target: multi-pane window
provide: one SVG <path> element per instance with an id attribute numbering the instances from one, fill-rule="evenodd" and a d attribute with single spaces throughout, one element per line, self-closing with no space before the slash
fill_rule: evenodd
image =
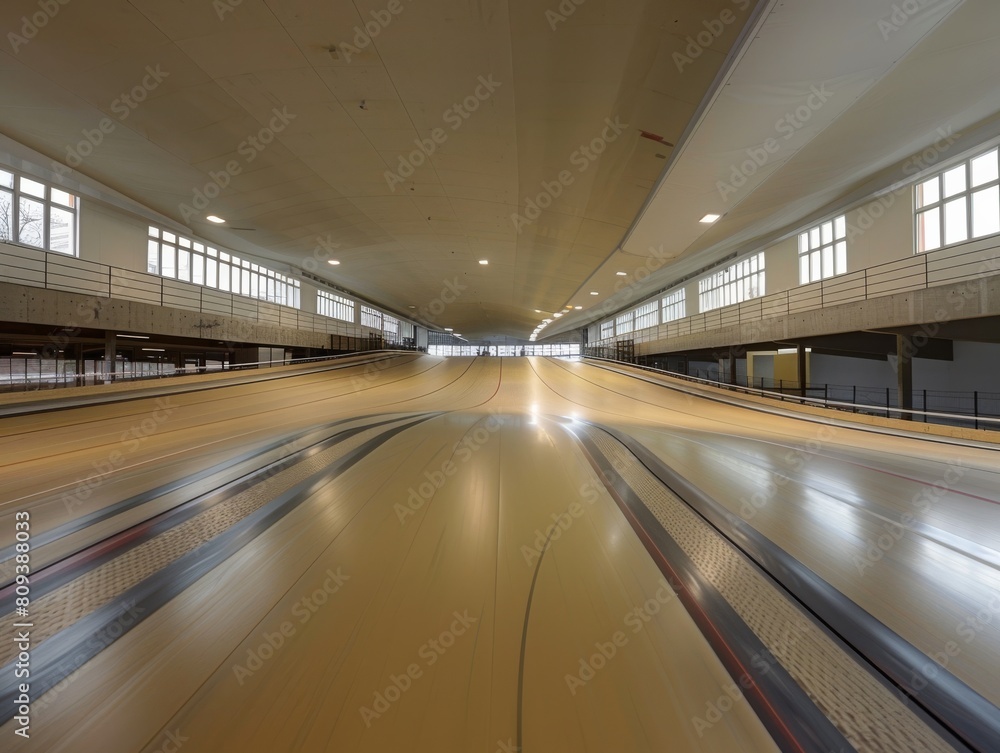
<path id="1" fill-rule="evenodd" d="M 79 197 L 62 190 L 5 170 L 0 170 L 0 241 L 11 242 L 73 256 L 78 255 L 78 222 Z"/>
<path id="2" fill-rule="evenodd" d="M 394 342 L 398 340 L 399 332 L 399 321 L 398 319 L 387 314 L 383 314 L 383 329 L 386 339 Z"/>
<path id="3" fill-rule="evenodd" d="M 615 331 L 617 335 L 629 334 L 633 331 L 634 319 L 634 312 L 630 312 L 620 315 L 615 321 Z"/>
<path id="4" fill-rule="evenodd" d="M 527 344 L 529 345 L 505 346 L 488 346 L 490 354 L 496 356 L 520 356 L 522 352 L 526 356 L 579 356 L 581 349 L 580 344 Z M 470 345 L 432 345 L 428 347 L 428 354 L 438 356 L 476 356 L 482 352 L 484 346 Z"/>
<path id="5" fill-rule="evenodd" d="M 657 326 L 659 323 L 658 301 L 654 300 L 643 305 L 634 311 L 635 319 L 634 330 L 641 330 Z"/>
<path id="6" fill-rule="evenodd" d="M 686 290 L 682 288 L 666 295 L 662 300 L 662 323 L 666 323 L 685 318 L 686 314 Z"/>
<path id="7" fill-rule="evenodd" d="M 841 216 L 800 233 L 798 243 L 800 284 L 806 284 L 847 273 L 847 231 L 846 216 Z"/>
<path id="8" fill-rule="evenodd" d="M 381 331 L 383 327 L 382 312 L 374 308 L 362 304 L 360 309 L 361 319 L 361 325 Z"/>
<path id="9" fill-rule="evenodd" d="M 150 226 L 147 248 L 147 272 L 158 275 L 295 308 L 299 308 L 301 290 L 299 281 L 229 253 L 165 230 Z"/>
<path id="10" fill-rule="evenodd" d="M 1000 166 L 998 162 L 998 149 L 995 148 L 918 184 L 915 191 L 916 211 L 916 251 L 920 253 L 979 238 L 1000 233 Z"/>
<path id="11" fill-rule="evenodd" d="M 600 338 L 602 340 L 614 337 L 615 331 L 615 322 L 610 320 L 600 324 Z"/>
<path id="12" fill-rule="evenodd" d="M 354 322 L 355 310 L 355 303 L 351 299 L 322 290 L 317 291 L 317 310 L 319 314 L 325 316 L 348 322 Z"/>
<path id="13" fill-rule="evenodd" d="M 699 281 L 699 309 L 703 312 L 739 303 L 765 295 L 764 253 L 761 252 L 738 262 Z"/>

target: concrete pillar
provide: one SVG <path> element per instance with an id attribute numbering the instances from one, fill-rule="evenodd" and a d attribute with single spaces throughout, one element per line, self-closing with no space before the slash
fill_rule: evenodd
<path id="1" fill-rule="evenodd" d="M 897 386 L 898 390 L 897 407 L 907 410 L 913 409 L 913 385 L 912 362 L 913 347 L 911 338 L 901 335 L 897 335 L 896 340 L 897 372 Z M 912 420 L 912 414 L 906 413 L 899 415 L 904 420 Z"/>
<path id="2" fill-rule="evenodd" d="M 802 344 L 798 344 L 796 353 L 797 359 L 797 378 L 799 385 L 799 390 L 800 396 L 805 397 L 807 394 L 808 374 L 807 365 L 807 356 L 806 349 Z"/>
<path id="3" fill-rule="evenodd" d="M 84 347 L 82 342 L 67 346 L 74 359 L 76 378 L 75 382 L 77 386 L 84 386 L 87 379 L 83 376 L 85 368 L 84 355 Z"/>
<path id="4" fill-rule="evenodd" d="M 116 372 L 117 358 L 116 341 L 115 332 L 109 330 L 104 334 L 106 335 L 105 344 L 105 367 L 111 383 L 115 382 L 113 376 Z"/>

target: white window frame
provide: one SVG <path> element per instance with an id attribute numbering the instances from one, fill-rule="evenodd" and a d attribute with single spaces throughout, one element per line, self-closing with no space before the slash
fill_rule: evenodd
<path id="1" fill-rule="evenodd" d="M 67 256 L 78 257 L 80 252 L 79 233 L 80 197 L 62 188 L 6 168 L 0 168 L 0 193 L 6 196 L 10 204 L 9 226 L 6 230 L 7 237 L 0 235 L 0 242 L 62 254 Z M 21 239 L 21 200 L 31 201 L 40 204 L 42 213 L 41 244 L 30 243 Z M 53 247 L 52 219 L 53 209 L 70 215 L 69 250 Z M 41 185 L 41 197 L 24 190 L 25 181 Z M 63 194 L 68 198 L 68 204 L 53 199 L 53 191 Z"/>
<path id="2" fill-rule="evenodd" d="M 1000 225 L 985 232 L 976 232 L 977 206 L 976 197 L 993 193 L 994 216 L 1000 219 L 1000 148 L 994 146 L 960 163 L 955 164 L 929 177 L 919 181 L 914 186 L 914 253 L 919 254 L 951 247 L 975 240 L 1000 234 Z M 974 164 L 986 166 L 991 162 L 994 176 L 973 185 L 975 178 Z M 959 218 L 964 225 L 965 236 L 948 241 L 949 231 Z M 947 195 L 949 180 L 963 176 L 964 188 Z M 925 234 L 926 230 L 934 228 L 935 223 L 937 240 L 928 244 Z M 925 218 L 934 218 L 934 222 L 926 227 L 922 227 Z M 960 211 L 949 212 L 951 206 Z"/>
<path id="3" fill-rule="evenodd" d="M 661 320 L 664 324 L 686 318 L 686 288 L 681 288 L 665 295 L 661 301 Z"/>
<path id="4" fill-rule="evenodd" d="M 699 281 L 699 311 L 704 312 L 733 305 L 764 296 L 766 292 L 765 267 L 765 252 L 759 252 L 736 262 L 707 276 Z"/>
<path id="5" fill-rule="evenodd" d="M 841 215 L 803 231 L 798 237 L 798 260 L 800 285 L 817 282 L 847 273 L 848 269 L 848 239 L 846 215 Z"/>
<path id="6" fill-rule="evenodd" d="M 239 257 L 226 250 L 213 247 L 199 241 L 150 224 L 147 235 L 147 273 L 285 306 L 291 308 L 300 308 L 301 282 L 258 264 Z M 187 273 L 182 272 L 181 260 L 187 258 Z M 200 269 L 201 275 L 195 274 Z"/>
<path id="7" fill-rule="evenodd" d="M 320 315 L 339 320 L 353 323 L 355 320 L 355 302 L 350 299 L 325 290 L 317 290 L 317 311 Z"/>
<path id="8" fill-rule="evenodd" d="M 634 312 L 634 330 L 638 331 L 658 326 L 660 317 L 659 310 L 659 300 L 652 300 L 638 307 Z"/>

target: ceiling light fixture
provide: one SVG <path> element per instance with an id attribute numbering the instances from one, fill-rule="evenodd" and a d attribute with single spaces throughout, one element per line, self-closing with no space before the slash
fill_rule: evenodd
<path id="1" fill-rule="evenodd" d="M 483 266 L 485 266 L 489 264 L 489 261 L 486 259 L 480 259 L 478 263 Z"/>
<path id="2" fill-rule="evenodd" d="M 207 221 L 217 224 L 223 224 L 227 221 L 222 218 L 215 215 L 210 215 L 206 217 Z"/>
<path id="3" fill-rule="evenodd" d="M 626 272 L 618 271 L 620 272 L 616 272 L 616 275 L 622 277 L 628 276 Z"/>
<path id="4" fill-rule="evenodd" d="M 451 328 L 445 328 L 444 331 L 447 332 L 452 332 L 455 331 Z"/>
<path id="5" fill-rule="evenodd" d="M 705 215 L 699 222 L 706 224 L 710 224 L 715 222 L 722 217 L 720 216 L 722 215 L 710 213 Z"/>
<path id="6" fill-rule="evenodd" d="M 332 259 L 328 260 L 328 264 L 335 266 L 340 265 L 341 262 L 338 260 L 337 260 Z"/>
<path id="7" fill-rule="evenodd" d="M 125 334 L 118 334 L 117 337 L 120 338 L 136 339 L 143 340 L 150 340 L 149 336 L 144 336 Z"/>
<path id="8" fill-rule="evenodd" d="M 574 307 L 576 308 L 574 309 L 578 310 L 582 310 L 583 308 L 584 307 L 579 305 Z"/>
<path id="9" fill-rule="evenodd" d="M 599 294 L 600 293 L 596 291 L 592 291 L 591 290 L 590 295 L 594 296 L 598 296 Z"/>

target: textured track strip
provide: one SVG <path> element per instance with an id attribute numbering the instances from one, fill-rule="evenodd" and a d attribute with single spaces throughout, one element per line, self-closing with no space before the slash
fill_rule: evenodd
<path id="1" fill-rule="evenodd" d="M 861 664 L 860 658 L 846 651 L 825 630 L 806 617 L 806 613 L 775 586 L 771 580 L 634 458 L 622 444 L 604 431 L 592 427 L 581 432 L 587 450 L 604 457 L 620 494 L 640 525 L 640 538 L 645 533 L 672 558 L 677 551 L 691 566 L 689 589 L 695 594 L 718 593 L 724 605 L 719 614 L 732 610 L 762 645 L 760 656 L 773 658 L 762 680 L 782 669 L 796 686 L 794 695 L 773 701 L 782 719 L 791 726 L 818 713 L 827 727 L 833 724 L 842 740 L 838 748 L 834 740 L 810 740 L 811 732 L 820 729 L 812 719 L 799 742 L 810 745 L 805 750 L 848 750 L 908 753 L 929 752 L 942 753 L 962 746 L 909 706 L 911 702 Z M 757 710 L 770 732 L 775 733 L 764 712 Z M 715 622 L 716 603 L 705 607 Z"/>
<path id="2" fill-rule="evenodd" d="M 210 541 L 190 551 L 75 622 L 37 647 L 32 654 L 32 689 L 39 697 L 138 624 L 308 499 L 320 489 L 397 434 L 425 421 L 427 416 L 390 429 L 366 441 L 336 461 L 297 484 L 230 527 Z M 13 660 L 0 670 L 0 724 L 9 721 L 15 713 L 16 685 Z"/>
<path id="3" fill-rule="evenodd" d="M 704 518 L 717 530 L 760 566 L 836 634 L 857 651 L 898 688 L 974 750 L 995 751 L 1000 737 L 1000 710 L 946 669 L 935 664 L 932 677 L 925 671 L 931 660 L 918 649 L 900 637 L 817 575 L 774 544 L 742 519 L 738 518 L 677 474 L 639 442 L 609 427 L 600 427 L 631 451 L 649 471 Z"/>

